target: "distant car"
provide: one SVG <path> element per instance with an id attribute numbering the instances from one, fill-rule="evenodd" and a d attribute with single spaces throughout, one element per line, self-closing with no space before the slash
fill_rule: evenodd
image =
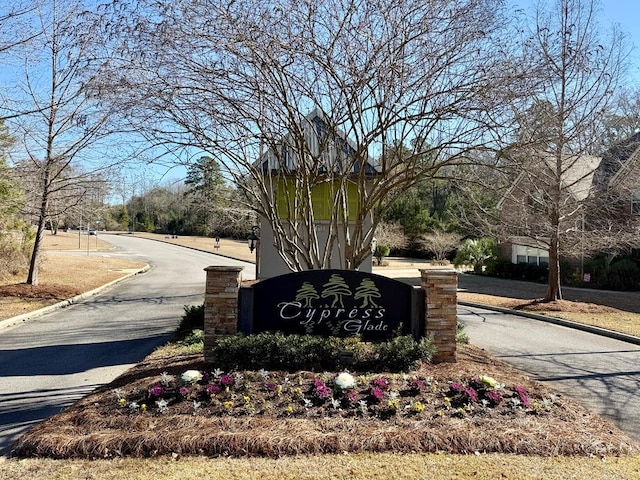
<path id="1" fill-rule="evenodd" d="M 97 231 L 93 229 L 89 230 L 89 235 L 97 235 Z"/>

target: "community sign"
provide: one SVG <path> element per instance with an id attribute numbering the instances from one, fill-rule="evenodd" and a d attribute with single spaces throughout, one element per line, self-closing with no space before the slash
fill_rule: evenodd
<path id="1" fill-rule="evenodd" d="M 240 297 L 240 330 L 249 333 L 276 331 L 291 333 L 343 336 L 360 335 L 364 341 L 384 341 L 399 333 L 408 334 L 418 330 L 411 322 L 419 317 L 415 311 L 419 303 L 416 299 L 416 292 L 412 286 L 380 275 L 348 270 L 312 270 L 283 275 L 262 281 L 247 289 L 242 289 Z"/>

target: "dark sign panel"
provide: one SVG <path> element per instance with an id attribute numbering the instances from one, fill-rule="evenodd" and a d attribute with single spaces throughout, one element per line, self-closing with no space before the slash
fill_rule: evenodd
<path id="1" fill-rule="evenodd" d="M 252 323 L 250 330 L 255 333 L 270 331 L 279 331 L 291 333 L 345 336 L 361 335 L 364 341 L 378 341 L 390 338 L 400 330 L 406 334 L 411 333 L 413 287 L 389 278 L 369 273 L 345 270 L 312 270 L 288 274 L 261 281 L 253 286 Z M 240 309 L 244 309 L 242 299 Z"/>

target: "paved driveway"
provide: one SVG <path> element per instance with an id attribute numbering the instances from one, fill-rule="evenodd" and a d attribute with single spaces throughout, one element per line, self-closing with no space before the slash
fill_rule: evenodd
<path id="1" fill-rule="evenodd" d="M 4 329 L 0 333 L 0 455 L 7 454 L 11 444 L 24 429 L 53 415 L 99 386 L 109 382 L 139 362 L 156 347 L 166 342 L 179 323 L 185 305 L 202 303 L 205 285 L 205 267 L 212 265 L 243 265 L 248 279 L 254 277 L 254 266 L 246 263 L 150 240 L 126 237 L 111 236 L 107 239 L 119 248 L 106 254 L 138 259 L 152 264 L 150 272 L 117 285 L 83 302 Z"/>
<path id="2" fill-rule="evenodd" d="M 608 419 L 640 443 L 640 347 L 629 343 L 536 320 L 473 307 L 458 306 L 458 316 L 470 338 L 470 343 L 485 349 L 498 358 L 514 366 L 537 380 L 550 383 L 552 387 L 603 417 Z"/>

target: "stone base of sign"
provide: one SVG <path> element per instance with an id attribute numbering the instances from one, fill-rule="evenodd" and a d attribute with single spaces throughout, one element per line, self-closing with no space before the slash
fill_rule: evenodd
<path id="1" fill-rule="evenodd" d="M 218 337 L 237 334 L 238 316 L 238 296 L 241 283 L 241 272 L 244 267 L 211 266 L 206 268 L 206 281 L 204 307 L 204 355 L 206 363 L 210 361 L 209 354 Z"/>
<path id="2" fill-rule="evenodd" d="M 425 297 L 426 307 L 425 335 L 432 335 L 437 351 L 433 358 L 435 363 L 445 362 L 456 363 L 456 339 L 457 317 L 457 272 L 452 270 L 422 269 L 421 274 L 421 284 L 426 293 Z"/>

